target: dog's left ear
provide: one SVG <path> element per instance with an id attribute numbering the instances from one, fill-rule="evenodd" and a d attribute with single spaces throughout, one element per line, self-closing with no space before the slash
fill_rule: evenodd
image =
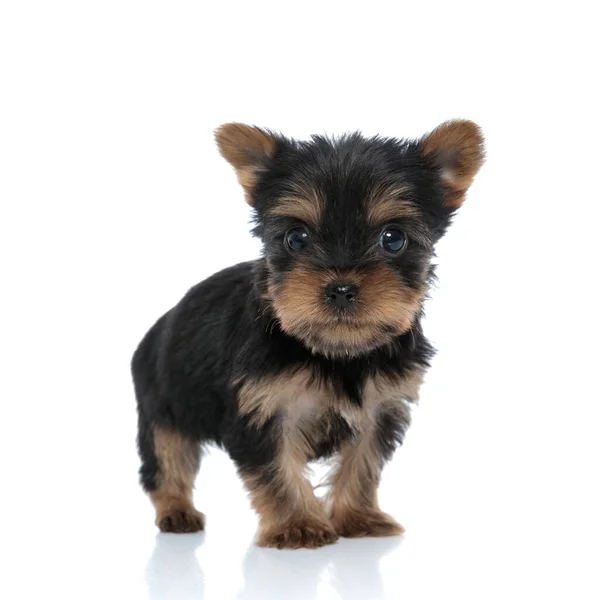
<path id="1" fill-rule="evenodd" d="M 239 181 L 244 189 L 247 203 L 253 205 L 253 193 L 258 177 L 259 171 L 264 168 L 268 160 L 275 152 L 277 144 L 277 138 L 268 132 L 255 127 L 239 123 L 230 123 L 220 126 L 215 132 L 215 138 L 221 155 L 234 167 Z"/>
<path id="2" fill-rule="evenodd" d="M 438 169 L 446 190 L 445 204 L 451 208 L 455 209 L 461 206 L 465 198 L 465 194 L 483 163 L 485 158 L 484 143 L 484 138 L 480 128 L 470 120 L 454 120 L 443 123 L 426 136 L 420 140 L 420 145 L 424 155 L 430 158 Z"/>

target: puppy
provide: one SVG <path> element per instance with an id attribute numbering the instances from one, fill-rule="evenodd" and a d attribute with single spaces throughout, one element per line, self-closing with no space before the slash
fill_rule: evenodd
<path id="1" fill-rule="evenodd" d="M 434 247 L 447 228 L 484 160 L 483 137 L 478 127 L 468 120 L 448 121 L 420 140 L 402 140 L 353 134 L 335 138 L 316 136 L 301 142 L 244 124 L 230 123 L 217 129 L 216 140 L 222 156 L 232 165 L 256 218 L 254 232 L 264 243 L 264 257 L 225 269 L 195 286 L 148 331 L 133 356 L 132 367 L 139 417 L 138 447 L 141 458 L 140 481 L 155 506 L 157 527 L 166 532 L 192 532 L 204 529 L 204 516 L 194 507 L 192 493 L 203 445 L 213 442 L 226 450 L 234 462 L 260 518 L 258 545 L 279 548 L 314 548 L 335 542 L 339 537 L 390 536 L 402 533 L 403 527 L 378 507 L 377 490 L 383 465 L 402 442 L 410 420 L 410 405 L 417 400 L 419 388 L 433 352 L 421 329 L 423 302 L 433 276 Z M 325 500 L 318 499 L 304 473 L 309 461 L 332 456 L 337 458 Z"/>

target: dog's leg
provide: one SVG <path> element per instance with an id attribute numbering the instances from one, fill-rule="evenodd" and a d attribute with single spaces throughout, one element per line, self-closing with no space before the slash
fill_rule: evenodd
<path id="1" fill-rule="evenodd" d="M 250 493 L 252 504 L 260 518 L 260 524 L 257 542 L 259 546 L 279 548 L 315 548 L 336 542 L 338 537 L 324 511 L 322 504 L 314 495 L 312 487 L 300 471 L 293 473 L 280 474 L 270 473 L 268 466 L 265 473 L 241 474 Z"/>
<path id="2" fill-rule="evenodd" d="M 196 532 L 204 529 L 204 515 L 195 509 L 193 502 L 193 487 L 200 461 L 200 444 L 184 436 L 177 431 L 155 427 L 153 431 L 153 441 L 154 451 L 158 465 L 154 489 L 147 490 L 156 510 L 156 524 L 162 532 L 184 533 Z"/>
<path id="3" fill-rule="evenodd" d="M 393 518 L 380 510 L 377 498 L 377 491 L 383 465 L 393 452 L 393 441 L 406 426 L 406 416 L 404 410 L 395 410 L 394 407 L 381 410 L 374 419 L 365 425 L 360 435 L 355 439 L 346 443 L 341 449 L 338 463 L 329 480 L 331 487 L 327 499 L 327 504 L 331 520 L 337 533 L 342 537 L 391 536 L 400 534 L 405 530 Z"/>
<path id="4" fill-rule="evenodd" d="M 259 546 L 280 548 L 315 548 L 336 542 L 338 537 L 325 513 L 323 504 L 314 494 L 312 486 L 305 476 L 307 457 L 304 447 L 305 438 L 301 431 L 284 431 L 280 437 L 277 449 L 270 461 L 260 467 L 247 467 L 243 464 L 238 464 L 241 475 L 250 493 L 251 501 L 260 518 L 260 524 L 257 542 Z"/>

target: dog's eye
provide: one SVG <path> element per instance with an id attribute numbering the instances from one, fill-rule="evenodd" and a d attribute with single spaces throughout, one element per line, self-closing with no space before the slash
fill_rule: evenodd
<path id="1" fill-rule="evenodd" d="M 308 244 L 308 234 L 307 230 L 303 227 L 294 227 L 286 233 L 285 238 L 285 244 L 291 251 L 296 252 L 303 250 Z"/>
<path id="2" fill-rule="evenodd" d="M 388 253 L 398 253 L 406 246 L 406 236 L 398 227 L 390 226 L 385 228 L 381 234 L 379 242 L 380 246 Z"/>

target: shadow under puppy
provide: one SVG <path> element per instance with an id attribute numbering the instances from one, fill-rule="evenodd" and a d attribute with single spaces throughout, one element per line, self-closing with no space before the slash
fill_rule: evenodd
<path id="1" fill-rule="evenodd" d="M 264 257 L 223 270 L 197 285 L 150 329 L 133 355 L 132 368 L 139 413 L 138 447 L 142 459 L 141 482 L 155 504 L 158 528 L 168 532 L 190 532 L 204 529 L 204 516 L 193 507 L 192 492 L 203 444 L 216 443 L 228 451 L 247 487 L 260 518 L 259 545 L 281 548 L 319 547 L 341 537 L 400 535 L 402 527 L 378 507 L 377 490 L 383 465 L 403 439 L 432 350 L 421 329 L 422 305 L 433 275 L 434 246 L 445 231 L 483 161 L 483 137 L 475 123 L 460 120 L 445 123 L 420 140 L 401 140 L 352 134 L 333 139 L 314 135 L 310 141 L 295 141 L 255 127 L 233 123 L 218 128 L 216 138 L 221 154 L 232 164 L 255 215 L 255 233 L 264 242 Z M 309 460 L 336 455 L 337 459 L 326 500 L 318 499 L 304 473 Z"/>

